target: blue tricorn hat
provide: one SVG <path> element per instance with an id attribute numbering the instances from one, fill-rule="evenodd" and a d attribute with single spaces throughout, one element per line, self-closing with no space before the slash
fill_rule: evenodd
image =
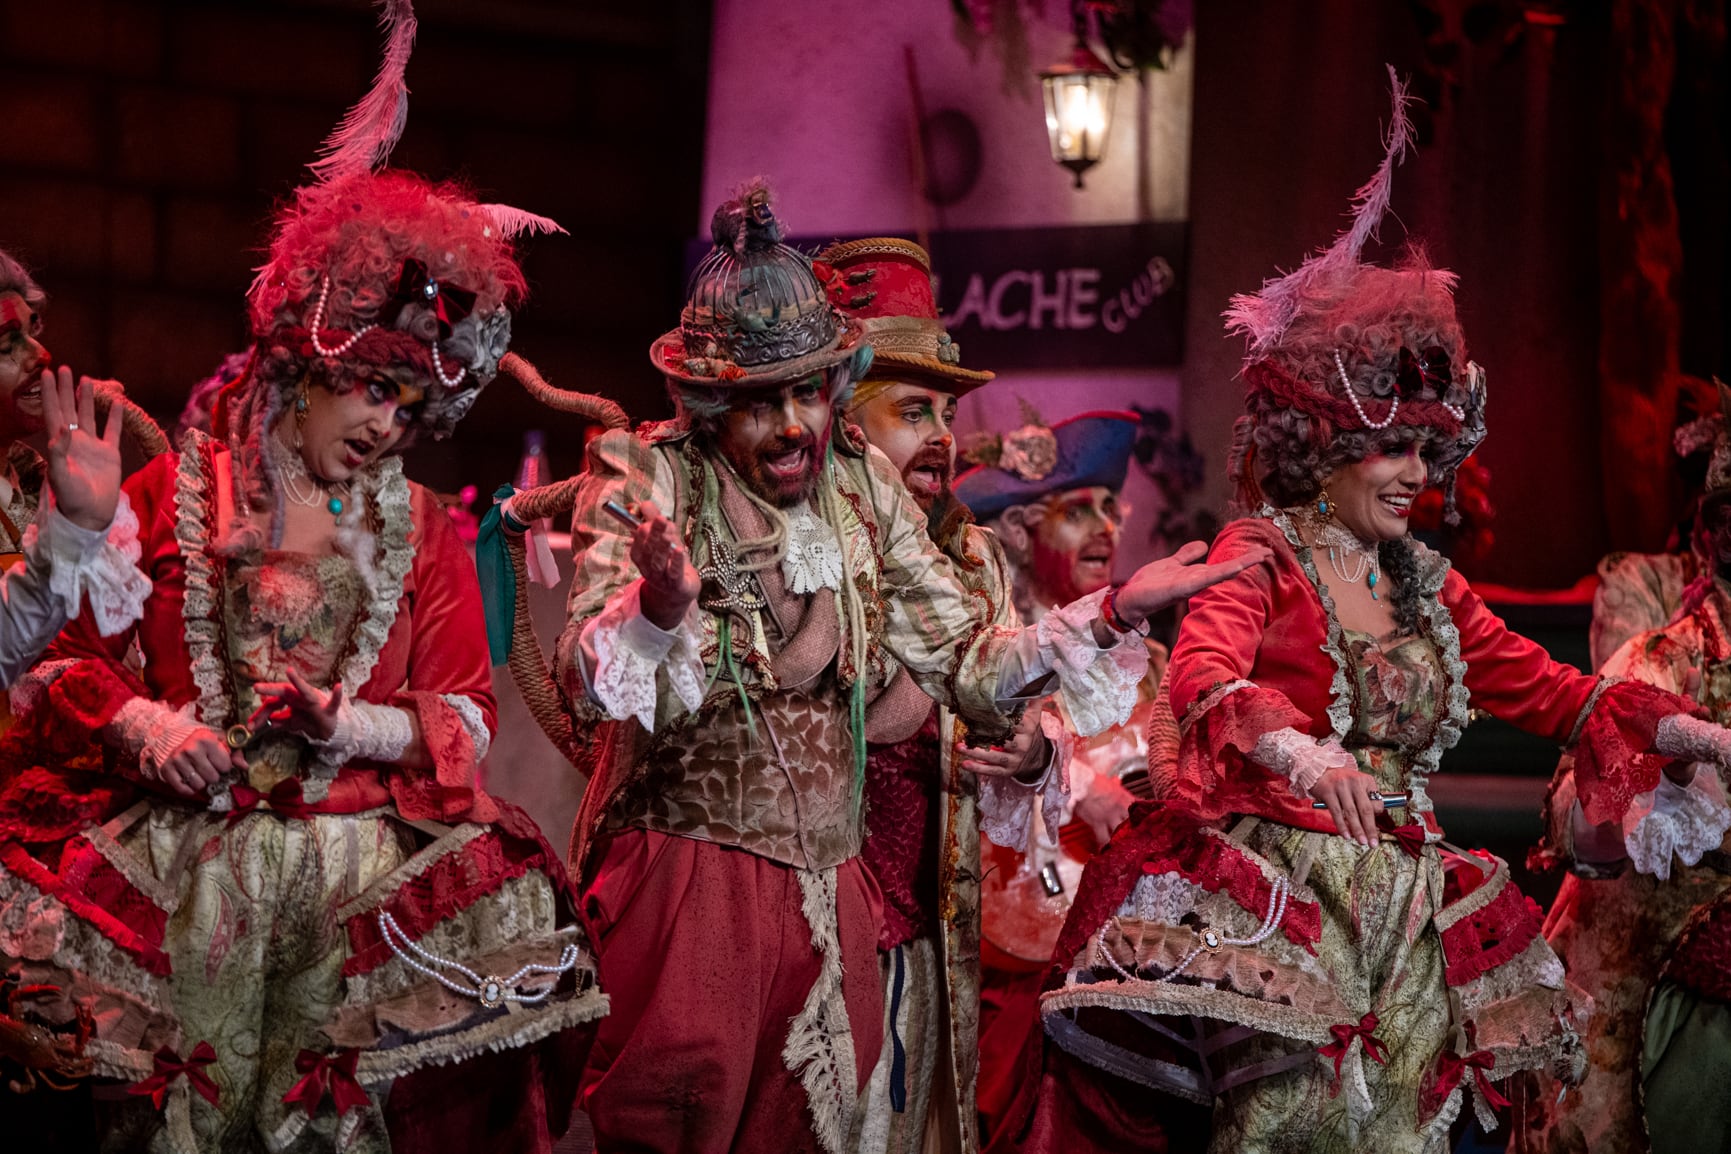
<path id="1" fill-rule="evenodd" d="M 985 457 L 996 462 L 979 464 L 960 475 L 953 485 L 954 492 L 980 522 L 990 522 L 1009 508 L 1072 489 L 1102 486 L 1119 491 L 1125 482 L 1132 450 L 1140 428 L 1140 417 L 1133 412 L 1097 411 L 1073 416 L 1048 427 L 1031 423 L 970 454 L 974 459 Z"/>

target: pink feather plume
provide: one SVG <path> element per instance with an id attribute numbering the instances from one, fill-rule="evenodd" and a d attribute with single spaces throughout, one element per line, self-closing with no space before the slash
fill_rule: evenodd
<path id="1" fill-rule="evenodd" d="M 491 221 L 493 225 L 505 238 L 514 238 L 520 235 L 530 235 L 558 233 L 569 235 L 566 229 L 550 218 L 505 204 L 490 203 L 477 206 Z"/>
<path id="2" fill-rule="evenodd" d="M 418 27 L 411 0 L 381 0 L 379 24 L 386 35 L 385 53 L 372 88 L 349 112 L 320 147 L 320 158 L 308 165 L 321 182 L 358 173 L 372 171 L 385 163 L 406 126 L 409 91 L 404 80 Z"/>
<path id="3" fill-rule="evenodd" d="M 1365 243 L 1376 236 L 1391 201 L 1393 172 L 1411 146 L 1414 130 L 1408 113 L 1409 91 L 1392 66 L 1387 66 L 1391 87 L 1392 115 L 1385 139 L 1385 157 L 1373 177 L 1354 193 L 1351 225 L 1339 234 L 1328 248 L 1308 258 L 1299 268 L 1286 275 L 1266 280 L 1258 293 L 1235 295 L 1225 313 L 1227 332 L 1246 336 L 1251 357 L 1257 357 L 1279 342 L 1289 326 L 1308 286 L 1357 266 Z"/>

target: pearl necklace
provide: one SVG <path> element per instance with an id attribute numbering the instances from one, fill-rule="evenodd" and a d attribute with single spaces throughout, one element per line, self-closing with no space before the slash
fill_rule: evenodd
<path id="1" fill-rule="evenodd" d="M 1376 588 L 1380 581 L 1380 556 L 1376 547 L 1367 545 L 1338 522 L 1331 520 L 1315 529 L 1313 548 L 1327 548 L 1330 565 L 1338 577 L 1349 583 L 1365 581 L 1374 600 L 1381 600 Z M 1349 559 L 1357 561 L 1348 572 Z"/>
<path id="2" fill-rule="evenodd" d="M 287 497 L 292 503 L 306 507 L 324 506 L 334 517 L 340 517 L 346 507 L 350 489 L 349 482 L 328 484 L 312 476 L 298 452 L 290 452 L 281 475 Z"/>

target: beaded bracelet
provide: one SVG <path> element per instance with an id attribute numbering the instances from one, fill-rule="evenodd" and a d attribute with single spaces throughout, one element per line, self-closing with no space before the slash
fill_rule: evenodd
<path id="1" fill-rule="evenodd" d="M 1124 621 L 1116 609 L 1116 600 L 1121 586 L 1113 585 L 1108 590 L 1102 601 L 1102 617 L 1108 627 L 1120 634 L 1128 634 L 1136 631 L 1136 627 Z"/>

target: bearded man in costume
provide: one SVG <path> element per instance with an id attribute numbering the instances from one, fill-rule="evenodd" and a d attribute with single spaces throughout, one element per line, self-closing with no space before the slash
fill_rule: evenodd
<path id="1" fill-rule="evenodd" d="M 867 697 L 901 669 L 988 739 L 1008 732 L 1023 692 L 1055 671 L 1090 732 L 1126 717 L 1147 661 L 1136 632 L 1150 612 L 1224 575 L 1176 561 L 1146 568 L 1120 588 L 1053 611 L 1037 631 L 997 626 L 925 532 L 926 518 L 888 462 L 836 419 L 870 361 L 857 324 L 835 311 L 808 258 L 783 244 L 766 188 L 756 183 L 722 206 L 713 218 L 716 247 L 696 270 L 680 325 L 653 344 L 650 359 L 669 382 L 679 416 L 635 433 L 612 431 L 594 441 L 574 512 L 575 576 L 556 671 L 578 721 L 596 727 L 600 761 L 574 831 L 573 857 L 612 1010 L 590 1056 L 583 1097 L 602 1150 L 843 1150 L 860 1094 L 880 1052 L 883 1005 L 877 957 L 879 895 L 861 860 Z"/>
<path id="2" fill-rule="evenodd" d="M 985 893 L 979 1099 L 987 1136 L 994 1134 L 1014 1089 L 1017 1056 L 1039 1030 L 1037 1003 L 1041 979 L 1084 862 L 1127 817 L 1132 798 L 1120 780 L 1126 772 L 1146 768 L 1149 721 L 1166 656 L 1164 646 L 1148 641 L 1150 663 L 1127 723 L 1079 738 L 1060 704 L 1047 712 L 1045 723 L 1061 750 L 1061 772 L 1048 773 L 1041 784 L 1039 813 L 1016 814 L 1020 821 L 986 823 L 988 874 Z M 1120 499 L 1138 426 L 1135 414 L 1096 411 L 1046 426 L 1030 413 L 1023 427 L 972 446 L 968 455 L 980 463 L 957 480 L 957 495 L 1001 540 L 1014 570 L 1016 607 L 1027 619 L 1039 621 L 1051 607 L 1109 586 L 1124 519 Z"/>
<path id="3" fill-rule="evenodd" d="M 866 832 L 861 857 L 883 894 L 883 922 L 878 941 L 886 1001 L 885 1041 L 856 1121 L 852 1148 L 860 1153 L 921 1150 L 929 1133 L 940 1137 L 945 1149 L 977 1149 L 974 1091 L 978 1049 L 980 808 L 1030 812 L 1010 776 L 1031 767 L 1037 778 L 1053 751 L 1038 731 L 1040 709 L 1028 709 L 1010 740 L 1000 747 L 972 747 L 958 742 L 964 728 L 903 670 L 867 706 Z M 996 626 L 1016 626 L 1009 567 L 995 535 L 977 526 L 950 488 L 955 462 L 954 416 L 958 397 L 990 381 L 994 374 L 962 367 L 959 348 L 940 321 L 926 251 L 898 238 L 873 238 L 830 246 L 814 265 L 836 307 L 859 323 L 874 353 L 871 369 L 849 400 L 847 417 L 895 469 L 926 518 L 926 529 Z"/>
<path id="4" fill-rule="evenodd" d="M 1700 763 L 1683 779 L 1662 778 L 1614 823 L 1589 823 L 1577 798 L 1574 757 L 1563 756 L 1547 802 L 1547 843 L 1535 856 L 1536 864 L 1566 864 L 1569 869 L 1544 930 L 1571 974 L 1596 1000 L 1587 1035 L 1588 1071 L 1579 1091 L 1559 1098 L 1556 1086 L 1543 1086 L 1534 1099 L 1541 1150 L 1608 1149 L 1673 1153 L 1720 1147 L 1731 1123 L 1718 1090 L 1731 1066 L 1731 984 L 1726 978 L 1731 942 L 1731 819 L 1720 769 Z M 1605 661 L 1603 676 L 1642 682 L 1691 698 L 1721 725 L 1731 720 L 1731 446 L 1723 416 L 1708 420 L 1711 456 L 1694 526 L 1692 555 L 1703 572 L 1681 592 L 1681 607 L 1670 623 L 1633 636 Z M 1731 412 L 1731 391 L 1720 385 L 1722 407 Z"/>

